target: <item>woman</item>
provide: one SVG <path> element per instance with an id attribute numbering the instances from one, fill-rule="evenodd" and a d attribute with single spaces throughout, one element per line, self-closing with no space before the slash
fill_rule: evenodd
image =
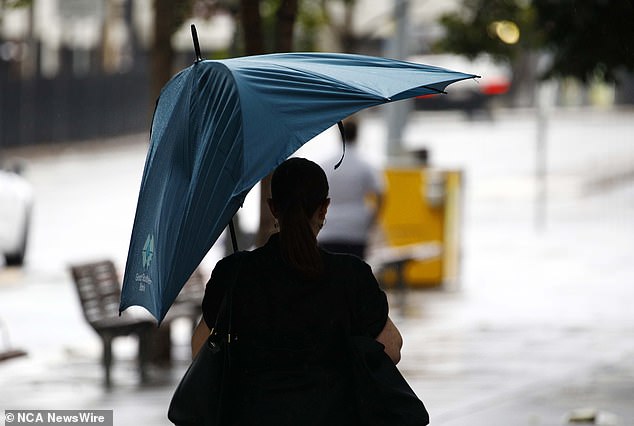
<path id="1" fill-rule="evenodd" d="M 354 425 L 356 421 L 345 341 L 346 334 L 371 336 L 384 345 L 386 352 L 395 363 L 399 362 L 402 342 L 400 334 L 388 316 L 387 301 L 368 265 L 354 256 L 329 253 L 318 248 L 316 237 L 324 223 L 329 203 L 327 177 L 317 164 L 303 158 L 292 158 L 281 164 L 273 174 L 271 185 L 272 196 L 268 203 L 280 229 L 264 246 L 242 255 L 232 255 L 218 262 L 207 285 L 203 305 L 203 319 L 197 327 L 192 340 L 192 354 L 197 353 L 213 326 L 227 285 L 233 285 L 232 332 L 237 339 L 232 346 L 232 372 L 227 407 L 227 423 L 238 425 Z"/>

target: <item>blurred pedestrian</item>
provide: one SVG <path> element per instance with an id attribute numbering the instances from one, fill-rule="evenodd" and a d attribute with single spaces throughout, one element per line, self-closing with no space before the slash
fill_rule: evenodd
<path id="1" fill-rule="evenodd" d="M 344 124 L 344 130 L 346 145 L 345 159 L 339 168 L 335 170 L 331 167 L 325 167 L 331 187 L 330 197 L 331 201 L 328 220 L 319 236 L 319 243 L 323 249 L 336 253 L 348 253 L 364 259 L 373 228 L 377 221 L 383 198 L 383 183 L 377 172 L 361 155 L 357 146 L 357 123 L 353 120 L 347 120 Z M 330 158 L 329 163 L 335 164 L 336 160 Z"/>
<path id="2" fill-rule="evenodd" d="M 316 237 L 323 225 L 329 208 L 328 183 L 325 173 L 317 164 L 303 158 L 292 158 L 281 164 L 272 175 L 270 208 L 279 229 L 264 246 L 252 251 L 231 255 L 218 262 L 207 285 L 203 303 L 203 319 L 197 327 L 192 340 L 192 353 L 196 354 L 209 334 L 218 313 L 227 285 L 233 285 L 231 325 L 232 329 L 231 358 L 232 371 L 225 401 L 226 424 L 246 426 L 253 425 L 358 425 L 346 338 L 347 332 L 374 338 L 385 346 L 385 351 L 395 364 L 399 361 L 402 340 L 399 332 L 388 316 L 388 306 L 386 298 L 367 264 L 354 256 L 329 253 L 318 247 Z"/>

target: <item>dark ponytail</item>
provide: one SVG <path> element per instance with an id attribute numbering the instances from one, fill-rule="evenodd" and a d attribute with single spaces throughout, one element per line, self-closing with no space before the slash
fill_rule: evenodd
<path id="1" fill-rule="evenodd" d="M 283 258 L 292 267 L 308 277 L 314 277 L 320 275 L 324 270 L 315 235 L 311 227 L 310 220 L 319 207 L 321 207 L 328 197 L 328 183 L 324 171 L 314 162 L 301 158 L 291 158 L 280 165 L 274 173 L 271 182 L 272 201 L 277 211 L 278 220 L 280 224 L 280 244 Z"/>

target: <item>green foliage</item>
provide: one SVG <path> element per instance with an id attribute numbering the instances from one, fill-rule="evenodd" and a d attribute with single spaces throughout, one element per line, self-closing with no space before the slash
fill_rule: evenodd
<path id="1" fill-rule="evenodd" d="M 14 9 L 31 6 L 34 0 L 0 0 L 0 24 L 2 21 L 5 9 Z"/>
<path id="2" fill-rule="evenodd" d="M 275 37 L 277 22 L 277 18 L 276 13 L 282 2 L 282 0 L 260 0 L 260 13 L 262 21 L 262 25 L 263 29 L 262 33 L 264 40 L 264 47 L 266 52 L 271 52 L 275 51 Z"/>
<path id="3" fill-rule="evenodd" d="M 473 58 L 482 53 L 488 53 L 499 59 L 506 59 L 513 62 L 526 51 L 546 51 L 553 60 L 543 77 L 574 77 L 584 81 L 595 78 L 615 80 L 622 71 L 634 71 L 634 0 L 523 0 L 463 0 L 459 11 L 442 15 L 440 22 L 447 34 L 434 45 L 434 51 L 452 52 Z M 516 24 L 520 32 L 520 38 L 516 44 L 504 43 L 492 30 L 491 24 L 497 21 L 510 21 Z"/>
<path id="4" fill-rule="evenodd" d="M 545 33 L 545 46 L 552 55 L 552 65 L 546 75 L 559 77 L 568 76 L 575 77 L 583 81 L 598 77 L 609 81 L 616 80 L 620 72 L 625 70 L 634 71 L 634 0 L 596 0 L 592 1 L 562 0 L 534 0 L 534 6 L 537 12 L 540 24 Z"/>
<path id="5" fill-rule="evenodd" d="M 299 4 L 299 11 L 297 19 L 297 28 L 295 42 L 295 47 L 297 51 L 313 51 L 317 50 L 317 36 L 320 28 L 327 24 L 327 18 L 321 0 L 302 0 Z"/>
<path id="6" fill-rule="evenodd" d="M 247 4 L 249 10 L 244 9 L 246 4 L 242 4 L 240 19 L 245 19 L 247 14 L 253 19 L 253 11 L 259 16 L 252 23 L 259 22 L 256 26 L 260 29 L 248 28 L 253 32 L 249 35 L 243 26 L 244 45 L 248 45 L 246 37 L 257 37 L 258 41 L 261 46 L 259 53 L 270 52 L 277 52 L 281 50 L 310 51 L 315 50 L 317 43 L 318 28 L 326 23 L 325 15 L 323 11 L 322 0 L 297 0 L 297 11 L 293 23 L 280 21 L 289 2 L 284 0 L 250 0 L 254 2 Z M 288 25 L 292 25 L 292 34 L 284 34 L 284 28 L 288 29 Z M 292 45 L 285 45 L 285 41 L 292 42 Z"/>
<path id="7" fill-rule="evenodd" d="M 498 59 L 507 59 L 512 61 L 520 54 L 521 50 L 536 45 L 539 36 L 535 28 L 535 15 L 533 10 L 527 2 L 516 0 L 464 0 L 458 11 L 445 14 L 439 20 L 445 31 L 445 36 L 432 47 L 436 51 L 451 52 L 464 55 L 472 59 L 482 53 L 487 53 Z M 512 23 L 519 32 L 519 38 L 516 43 L 510 44 L 502 40 L 495 32 L 494 25 L 499 22 Z"/>
<path id="8" fill-rule="evenodd" d="M 33 2 L 33 0 L 5 0 L 5 6 L 9 8 L 17 8 L 30 6 Z"/>

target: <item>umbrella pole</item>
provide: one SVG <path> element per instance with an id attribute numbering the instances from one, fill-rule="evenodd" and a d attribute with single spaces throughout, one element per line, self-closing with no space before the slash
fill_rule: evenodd
<path id="1" fill-rule="evenodd" d="M 229 223 L 229 227 L 232 244 L 232 246 L 234 253 L 239 251 L 238 247 L 236 234 L 234 224 L 233 217 L 232 217 Z"/>

